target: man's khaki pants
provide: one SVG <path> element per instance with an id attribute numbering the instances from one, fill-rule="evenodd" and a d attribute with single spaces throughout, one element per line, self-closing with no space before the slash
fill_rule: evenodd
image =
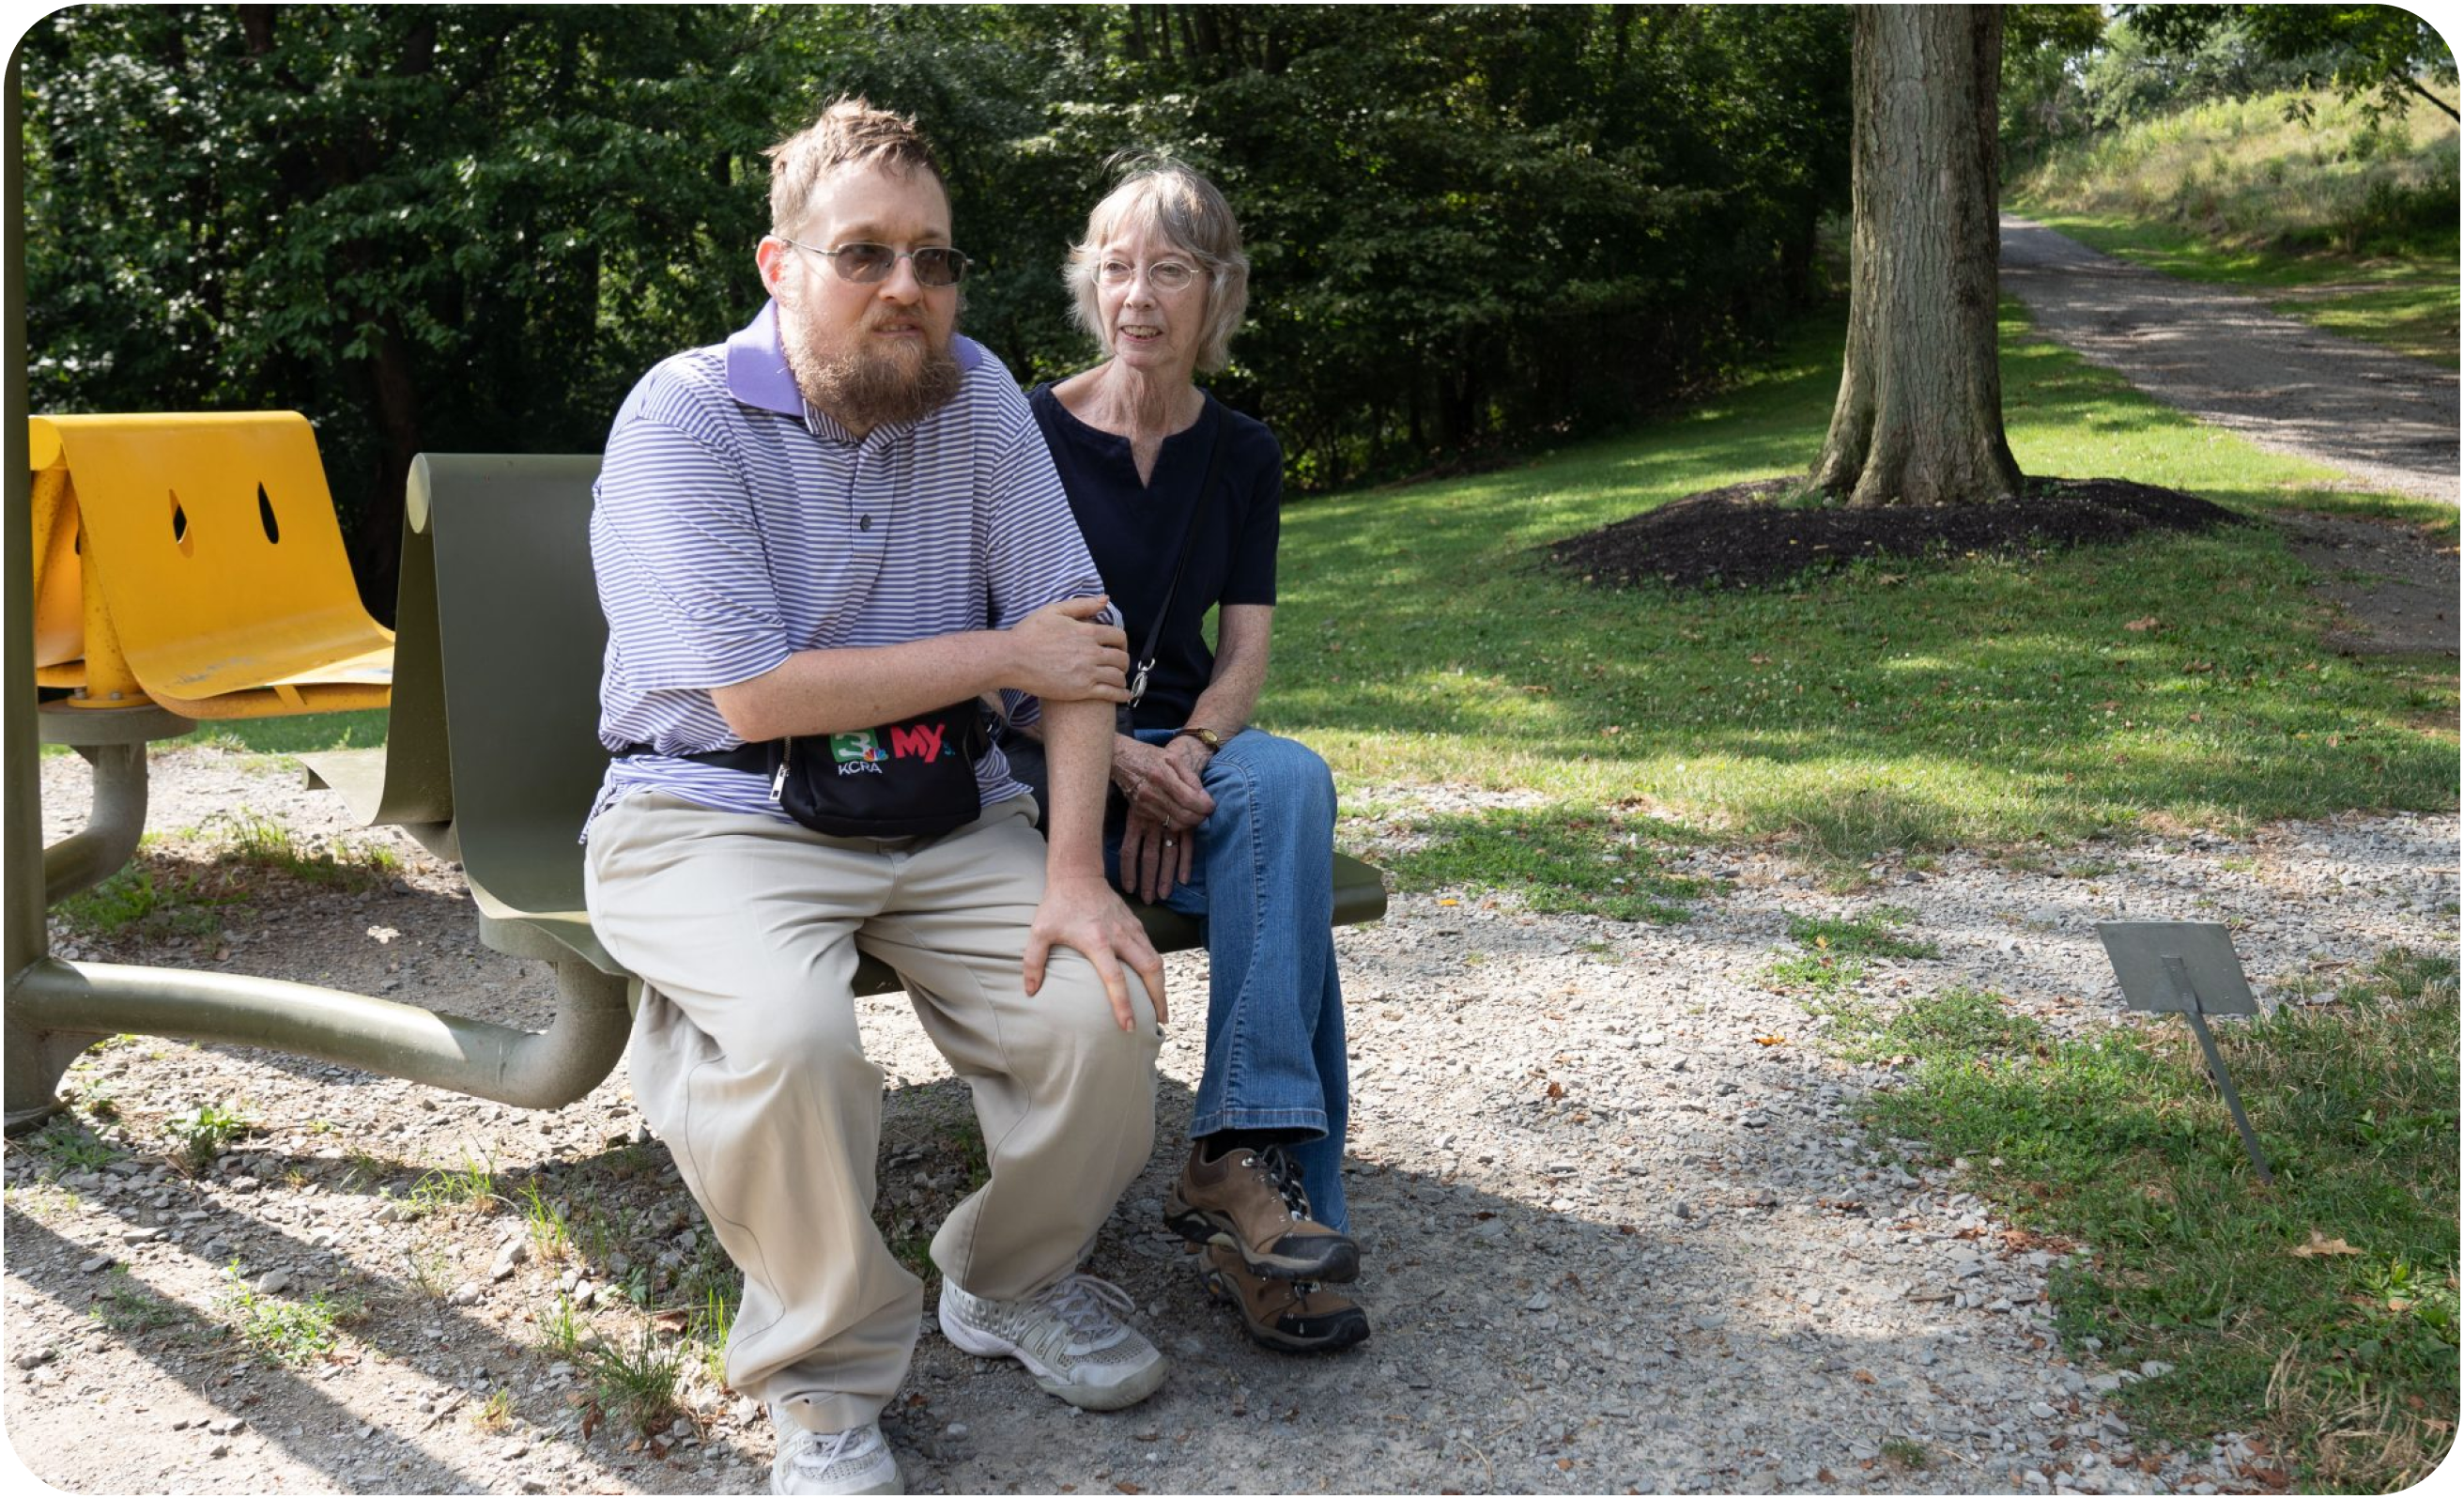
<path id="1" fill-rule="evenodd" d="M 849 986 L 861 950 L 902 975 L 924 1030 L 970 1086 L 986 1146 L 990 1179 L 951 1213 L 931 1245 L 939 1270 L 977 1296 L 1012 1301 L 1069 1273 L 1151 1151 L 1158 1034 L 1144 986 L 1131 977 L 1137 1030 L 1121 1031 L 1090 964 L 1073 950 L 1054 949 L 1039 994 L 1025 997 L 1020 962 L 1044 885 L 1045 848 L 1024 797 L 991 806 L 978 822 L 937 839 L 875 840 L 828 838 L 783 821 L 707 809 L 664 794 L 635 791 L 598 816 L 587 841 L 587 904 L 609 953 L 646 981 L 629 1050 L 633 1093 L 747 1284 L 725 1355 L 728 1383 L 822 1432 L 872 1422 L 903 1379 L 919 1330 L 921 1285 L 890 1252 L 871 1223 L 884 1075 L 864 1057 Z"/>

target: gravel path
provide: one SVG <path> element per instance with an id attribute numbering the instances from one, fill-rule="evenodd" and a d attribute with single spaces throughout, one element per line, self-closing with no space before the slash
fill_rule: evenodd
<path id="1" fill-rule="evenodd" d="M 2060 1032 L 2095 1028 L 2122 1014 L 2091 923 L 2115 915 L 2231 920 L 2251 981 L 2271 1002 L 2400 945 L 2453 952 L 2458 824 L 2450 816 L 2363 817 L 2102 847 L 2071 877 L 1953 855 L 1926 873 L 1888 865 L 1849 896 L 1757 849 L 1708 849 L 1692 860 L 1722 891 L 1669 928 L 1529 915 L 1511 900 L 1401 894 L 1385 923 L 1340 933 L 1357 1072 L 1353 1198 L 1375 1335 L 1349 1356 L 1293 1360 L 1248 1347 L 1156 1219 L 1173 1162 L 1162 1151 L 1098 1240 L 1090 1268 L 1126 1287 L 1176 1370 L 1157 1399 L 1117 1417 L 1081 1416 L 926 1332 L 908 1392 L 886 1425 L 910 1487 L 924 1491 L 2256 1491 L 2279 1474 L 2230 1433 L 2189 1452 L 2142 1446 L 2103 1393 L 2163 1371 L 2068 1361 L 2051 1335 L 2045 1285 L 2057 1249 L 2007 1231 L 1946 1172 L 1867 1150 L 1853 1114 L 1890 1073 L 1829 1059 L 1804 1011 L 1760 984 L 1792 915 L 1842 915 L 1896 904 L 1942 957 L 1876 964 L 1865 997 L 1886 1005 L 1957 985 L 1987 986 Z M 688 1370 L 689 1421 L 647 1443 L 610 1423 L 584 1435 L 573 1365 L 540 1350 L 539 1318 L 563 1286 L 610 1342 L 628 1346 L 643 1317 L 604 1287 L 638 1268 L 657 1286 L 705 1242 L 662 1150 L 642 1151 L 621 1071 L 581 1105 L 539 1115 L 243 1049 L 136 1042 L 99 1052 L 78 1086 L 114 1091 L 141 1149 L 164 1114 L 209 1097 L 242 1101 L 260 1129 L 194 1179 L 143 1154 L 103 1171 L 61 1171 L 12 1142 L 6 1250 L 7 1429 L 19 1460 L 55 1487 L 111 1491 L 746 1491 L 765 1480 L 771 1436 L 757 1413 Z M 552 996 L 545 969 L 479 948 L 456 873 L 393 843 L 404 864 L 388 888 L 306 893 L 165 952 L 64 937 L 75 954 L 209 964 L 415 997 L 439 1008 L 539 1025 Z M 511 1210 L 402 1219 L 408 1171 L 489 1159 L 501 1192 L 629 1179 L 639 1233 L 612 1257 L 516 1262 Z M 928 1225 L 948 1201 L 964 1097 L 895 996 L 863 1003 L 868 1046 L 890 1075 L 883 1191 Z M 154 822 L 175 855 L 213 838 L 212 818 L 246 805 L 312 841 L 340 831 L 336 806 L 258 762 L 193 749 L 157 756 Z M 253 1358 L 202 1327 L 234 1315 L 225 1268 L 293 1299 L 327 1287 L 369 1309 L 334 1354 L 292 1370 Z M 1387 812 L 1346 827 L 1372 857 L 1407 844 L 1409 816 L 1474 804 L 1459 792 L 1401 785 L 1353 790 Z M 1185 1124 L 1199 1054 L 1184 1026 L 1164 1052 L 1166 1137 Z M 80 762 L 44 762 L 52 837 L 84 806 Z M 133 1286 L 189 1320 L 149 1328 L 91 1313 Z M 405 1161 L 391 1199 L 346 1172 L 353 1150 Z M 1175 956 L 1176 994 L 1203 994 L 1203 958 Z"/>
<path id="2" fill-rule="evenodd" d="M 2303 456 L 2343 470 L 2365 486 L 2454 502 L 2458 499 L 2458 374 L 2329 333 L 2272 311 L 2263 301 L 2117 260 L 2023 217 L 2001 216 L 2003 287 L 2025 302 L 2040 330 L 2100 364 L 2116 369 L 2155 398 L 2242 433 L 2261 447 Z"/>

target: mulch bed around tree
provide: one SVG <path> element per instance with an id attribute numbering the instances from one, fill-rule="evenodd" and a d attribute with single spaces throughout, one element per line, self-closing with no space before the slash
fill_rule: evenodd
<path id="1" fill-rule="evenodd" d="M 1595 583 L 1617 586 L 1657 582 L 1674 586 L 1761 586 L 1863 559 L 1914 561 L 1971 554 L 2019 555 L 2073 545 L 2122 541 L 2150 530 L 2197 532 L 2248 519 L 2219 505 L 2177 491 L 2119 479 L 2028 478 L 2023 496 L 1987 503 L 1929 506 L 1788 505 L 1776 501 L 1803 491 L 1805 479 L 1793 476 L 1751 481 L 1698 493 L 1614 524 L 1551 544 L 1551 561 Z"/>

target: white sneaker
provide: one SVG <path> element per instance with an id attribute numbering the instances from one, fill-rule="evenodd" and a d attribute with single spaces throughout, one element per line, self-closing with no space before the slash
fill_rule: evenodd
<path id="1" fill-rule="evenodd" d="M 803 1427 L 775 1405 L 770 1413 L 778 1440 L 769 1491 L 781 1495 L 903 1494 L 901 1475 L 876 1423 L 870 1422 L 834 1434 L 815 1433 Z"/>
<path id="2" fill-rule="evenodd" d="M 1034 1375 L 1040 1387 L 1081 1409 L 1120 1410 L 1149 1397 L 1163 1383 L 1168 1366 L 1156 1348 L 1115 1314 L 1133 1309 L 1134 1301 L 1118 1288 L 1092 1275 L 1072 1273 L 1035 1296 L 1010 1303 L 975 1297 L 945 1276 L 939 1306 L 940 1328 L 954 1345 L 977 1356 L 1013 1356 Z"/>

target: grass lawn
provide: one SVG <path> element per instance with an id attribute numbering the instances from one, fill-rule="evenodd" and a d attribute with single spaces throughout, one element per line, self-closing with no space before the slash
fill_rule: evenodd
<path id="1" fill-rule="evenodd" d="M 2013 562 L 1977 557 L 1852 572 L 1766 593 L 1597 589 L 1543 564 L 1544 543 L 1722 483 L 1802 470 L 1818 445 L 1837 383 L 1837 321 L 1812 324 L 1762 375 L 1724 398 L 1627 437 L 1585 445 L 1489 474 L 1287 505 L 1274 677 L 1261 716 L 1327 754 L 1345 786 L 1433 781 L 1543 794 L 1555 810 L 1511 814 L 1522 823 L 1595 824 L 1583 837 L 1782 837 L 1818 855 L 1853 861 L 1883 850 L 2073 841 L 2133 829 L 2225 828 L 2356 808 L 2453 808 L 2457 767 L 2455 672 L 2447 660 L 2351 660 L 2321 650 L 2307 571 L 2264 525 Z M 2005 393 L 2010 441 L 2028 473 L 2125 477 L 2181 488 L 2255 516 L 2287 506 L 2385 516 L 2454 531 L 2452 507 L 2326 490 L 2327 471 L 2197 425 L 2055 345 L 2031 338 L 2015 308 L 2005 306 Z"/>
<path id="2" fill-rule="evenodd" d="M 384 744 L 388 721 L 386 710 L 371 710 L 201 722 L 195 730 L 178 738 L 158 741 L 170 746 L 208 744 L 233 751 L 285 757 L 335 748 L 378 746 Z M 75 754 L 68 745 L 45 744 L 41 751 L 46 755 Z"/>
<path id="3" fill-rule="evenodd" d="M 2052 1041 L 1991 995 L 1965 990 L 1923 998 L 1886 1020 L 1853 1004 L 1808 1003 L 1834 1016 L 1833 1046 L 1866 1060 L 1896 1058 L 1902 1083 L 1868 1099 L 1868 1118 L 1881 1139 L 1921 1142 L 1936 1162 L 1965 1165 L 1963 1184 L 1990 1200 L 2033 1246 L 2090 1251 L 2056 1271 L 2052 1286 L 2065 1347 L 2098 1354 L 2115 1371 L 2171 1366 L 2115 1394 L 2141 1432 L 2196 1445 L 2227 1427 L 2255 1435 L 2289 1464 L 2304 1491 L 2387 1492 L 2425 1479 L 2450 1446 L 2457 1402 L 2457 996 L 2455 960 L 2393 952 L 2347 984 L 2334 1008 L 2287 1005 L 2262 1020 L 2214 1022 L 2220 1049 L 2277 1179 L 2259 1185 L 2187 1025 L 2178 1017 L 2143 1017 L 2088 1041 Z"/>

